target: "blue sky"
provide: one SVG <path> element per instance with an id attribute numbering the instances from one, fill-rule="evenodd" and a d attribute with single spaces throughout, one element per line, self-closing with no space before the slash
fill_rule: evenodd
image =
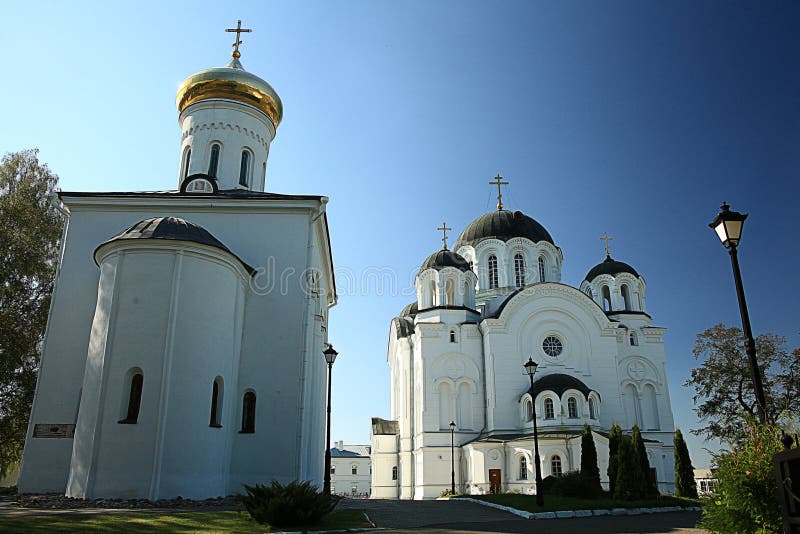
<path id="1" fill-rule="evenodd" d="M 285 115 L 271 150 L 266 183 L 269 191 L 328 195 L 335 265 L 360 276 L 371 268 L 397 271 L 402 291 L 379 291 L 374 283 L 360 284 L 342 296 L 331 317 L 331 338 L 341 355 L 334 368 L 333 439 L 366 444 L 371 416 L 389 416 L 389 376 L 385 358 L 389 322 L 410 299 L 408 289 L 418 265 L 441 244 L 436 228 L 445 219 L 455 235 L 476 217 L 494 208 L 495 194 L 486 182 L 499 171 L 510 181 L 505 206 L 523 211 L 545 225 L 564 254 L 563 281 L 574 285 L 604 256 L 600 234 L 612 234 L 612 256 L 633 265 L 647 280 L 647 307 L 657 325 L 666 327 L 667 368 L 676 423 L 685 430 L 696 426 L 689 392 L 681 386 L 695 363 L 690 351 L 697 333 L 719 322 L 740 324 L 728 256 L 707 225 L 723 200 L 749 215 L 739 253 L 754 331 L 787 335 L 790 347 L 800 347 L 797 307 L 800 287 L 795 281 L 799 256 L 792 238 L 800 163 L 800 4 L 796 2 L 439 2 L 337 1 L 317 2 L 155 3 L 26 2 L 4 6 L 0 46 L 5 72 L 0 89 L 0 152 L 38 147 L 66 190 L 139 190 L 175 188 L 179 156 L 179 134 L 174 98 L 179 81 L 197 70 L 227 63 L 232 38 L 222 31 L 240 19 L 255 32 L 244 36 L 242 64 L 274 85 L 284 101 Z M 701 440 L 690 440 L 695 467 L 708 465 Z"/>

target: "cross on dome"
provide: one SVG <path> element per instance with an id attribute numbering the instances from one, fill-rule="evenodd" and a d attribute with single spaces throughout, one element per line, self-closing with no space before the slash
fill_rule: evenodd
<path id="1" fill-rule="evenodd" d="M 439 230 L 443 232 L 442 243 L 443 241 L 443 250 L 448 250 L 447 241 L 447 231 L 452 230 L 452 228 L 446 226 L 446 222 L 442 222 L 442 227 L 437 228 L 437 230 Z"/>
<path id="2" fill-rule="evenodd" d="M 610 257 L 610 250 L 609 241 L 613 240 L 613 238 L 608 236 L 607 232 L 604 232 L 604 235 L 600 237 L 600 241 L 601 240 L 605 241 L 605 250 L 607 257 Z"/>
<path id="3" fill-rule="evenodd" d="M 499 211 L 503 210 L 502 198 L 501 185 L 507 185 L 510 183 L 507 181 L 502 181 L 503 177 L 498 173 L 496 177 L 488 183 L 491 185 L 496 185 L 498 189 L 498 193 L 497 200 L 498 198 L 497 208 Z"/>
<path id="4" fill-rule="evenodd" d="M 241 28 L 241 20 L 238 20 L 236 28 L 225 29 L 225 32 L 229 32 L 236 33 L 236 39 L 232 46 L 233 46 L 234 50 L 232 56 L 237 59 L 241 57 L 239 50 L 239 45 L 243 43 L 240 39 L 240 33 L 248 33 L 254 31 L 251 29 Z"/>

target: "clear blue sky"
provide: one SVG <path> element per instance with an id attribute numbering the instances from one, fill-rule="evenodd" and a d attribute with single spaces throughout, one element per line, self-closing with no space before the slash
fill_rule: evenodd
<path id="1" fill-rule="evenodd" d="M 331 317 L 331 338 L 341 355 L 334 368 L 333 439 L 366 444 L 370 417 L 389 415 L 389 376 L 385 356 L 390 319 L 411 299 L 408 289 L 419 263 L 440 245 L 437 228 L 443 219 L 457 232 L 494 205 L 493 192 L 486 182 L 499 171 L 511 181 L 505 204 L 533 216 L 547 228 L 564 252 L 563 281 L 574 285 L 604 256 L 600 234 L 611 233 L 613 257 L 634 265 L 647 281 L 647 305 L 656 325 L 666 326 L 667 368 L 676 423 L 685 430 L 696 426 L 689 392 L 681 386 L 695 363 L 690 351 L 696 334 L 717 323 L 740 324 L 728 256 L 707 225 L 723 200 L 750 214 L 739 252 L 754 331 L 786 335 L 792 348 L 800 346 L 798 256 L 795 240 L 800 157 L 800 2 L 592 1 L 578 2 L 190 2 L 17 2 L 4 5 L 0 36 L 4 74 L 0 89 L 0 153 L 39 146 L 41 159 L 59 174 L 66 190 L 139 190 L 175 188 L 179 156 L 179 134 L 174 98 L 179 81 L 197 70 L 226 63 L 232 36 L 222 32 L 239 18 L 255 32 L 244 37 L 242 64 L 271 83 L 282 97 L 286 113 L 271 150 L 266 184 L 269 191 L 328 195 L 335 265 L 360 277 L 371 268 L 395 270 L 406 295 L 362 283 L 343 294 Z M 696 467 L 708 465 L 699 440 L 689 441 Z"/>

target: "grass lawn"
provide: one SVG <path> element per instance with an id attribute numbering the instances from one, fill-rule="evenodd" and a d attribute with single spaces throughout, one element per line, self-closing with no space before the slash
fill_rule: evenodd
<path id="1" fill-rule="evenodd" d="M 601 497 L 597 499 L 585 499 L 552 495 L 545 495 L 543 507 L 536 506 L 536 497 L 532 495 L 510 494 L 495 494 L 493 495 L 486 495 L 464 496 L 503 505 L 530 512 L 542 512 L 568 510 L 606 509 L 617 508 L 649 508 L 679 506 L 699 506 L 701 502 L 697 500 L 665 496 L 655 499 L 635 501 L 620 501 L 607 497 Z"/>
<path id="2" fill-rule="evenodd" d="M 99 532 L 112 533 L 139 533 L 143 532 L 170 533 L 255 533 L 281 531 L 265 525 L 261 525 L 251 520 L 247 512 L 224 511 L 222 512 L 177 512 L 168 514 L 154 513 L 98 514 L 84 514 L 76 513 L 41 516 L 11 517 L 0 517 L 0 532 L 6 534 L 47 532 L 52 533 Z M 317 525 L 305 528 L 308 530 L 318 530 L 371 527 L 361 510 L 344 509 L 333 512 Z M 304 527 L 287 527 L 286 530 L 304 530 Z"/>

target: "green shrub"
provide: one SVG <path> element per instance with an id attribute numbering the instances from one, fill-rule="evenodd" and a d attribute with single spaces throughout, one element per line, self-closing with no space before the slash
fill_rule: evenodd
<path id="1" fill-rule="evenodd" d="M 592 432 L 588 425 L 585 424 L 581 442 L 581 465 L 580 469 L 581 477 L 585 480 L 588 487 L 593 488 L 594 495 L 599 495 L 602 490 L 600 479 L 600 474 L 597 457 L 597 453 Z"/>
<path id="2" fill-rule="evenodd" d="M 693 475 L 694 468 L 691 461 L 686 443 L 682 436 L 680 429 L 676 429 L 673 440 L 674 446 L 675 476 L 676 497 L 697 498 L 696 482 Z"/>
<path id="3" fill-rule="evenodd" d="M 556 478 L 550 491 L 551 494 L 567 497 L 571 497 L 588 499 L 597 497 L 600 492 L 600 488 L 596 486 L 594 482 L 583 477 L 580 472 L 569 472 Z"/>
<path id="4" fill-rule="evenodd" d="M 644 476 L 641 470 L 638 457 L 637 457 L 631 436 L 623 435 L 620 441 L 617 456 L 617 463 L 618 467 L 614 495 L 614 499 L 625 500 L 637 500 L 645 497 L 642 493 L 643 484 L 642 477 Z"/>
<path id="5" fill-rule="evenodd" d="M 610 430 L 608 440 L 609 456 L 607 472 L 609 480 L 609 491 L 612 495 L 615 493 L 617 473 L 618 471 L 618 448 L 622 437 L 622 433 L 620 425 L 616 423 L 612 425 Z"/>
<path id="6" fill-rule="evenodd" d="M 441 491 L 439 497 L 441 498 L 454 496 L 459 494 L 456 492 L 452 492 L 449 488 Z"/>
<path id="7" fill-rule="evenodd" d="M 703 507 L 702 527 L 718 533 L 782 533 L 781 512 L 772 460 L 773 455 L 781 450 L 780 429 L 772 425 L 759 425 L 753 424 L 745 441 L 739 445 L 738 449 L 727 454 L 715 455 L 714 462 L 717 466 L 715 473 L 718 483 L 714 493 L 702 499 Z"/>
<path id="8" fill-rule="evenodd" d="M 552 493 L 552 490 L 558 479 L 559 478 L 551 475 L 549 475 L 542 479 L 542 491 L 546 494 Z"/>
<path id="9" fill-rule="evenodd" d="M 331 511 L 336 504 L 336 500 L 317 491 L 317 487 L 308 482 L 293 481 L 286 485 L 273 481 L 268 486 L 257 484 L 253 486 L 244 485 L 247 494 L 238 496 L 252 518 L 259 523 L 278 527 L 283 526 L 310 525 L 314 524 Z"/>
<path id="10" fill-rule="evenodd" d="M 639 465 L 639 469 L 642 474 L 640 481 L 641 485 L 640 493 L 644 497 L 655 497 L 659 495 L 659 491 L 657 486 L 657 482 L 652 478 L 650 466 L 644 441 L 638 425 L 634 425 L 632 429 L 632 441 Z"/>

